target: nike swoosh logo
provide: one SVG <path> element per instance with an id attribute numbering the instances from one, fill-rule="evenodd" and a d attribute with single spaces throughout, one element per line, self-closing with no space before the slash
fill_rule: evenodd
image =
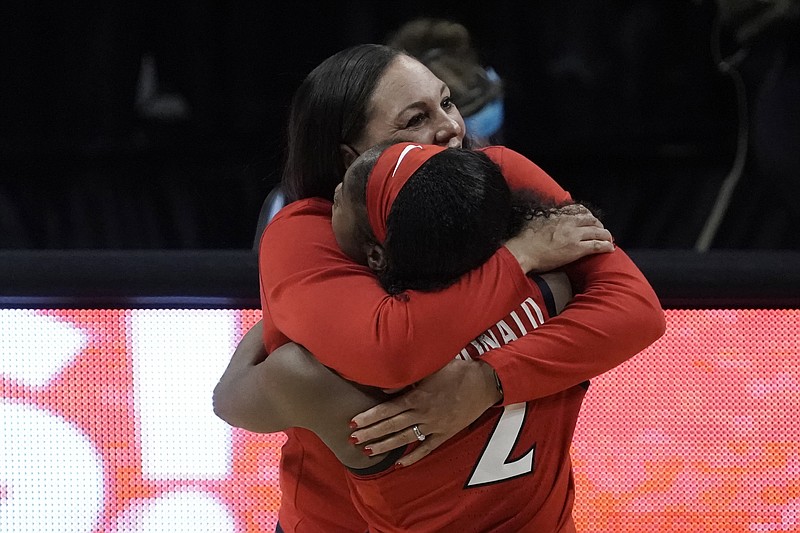
<path id="1" fill-rule="evenodd" d="M 404 157 L 413 149 L 422 149 L 422 146 L 418 145 L 407 145 L 403 150 L 399 156 L 398 160 L 390 177 L 394 177 Z"/>

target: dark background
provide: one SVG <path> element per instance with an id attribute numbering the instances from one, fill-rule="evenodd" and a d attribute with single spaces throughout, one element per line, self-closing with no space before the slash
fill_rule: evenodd
<path id="1" fill-rule="evenodd" d="M 292 92 L 308 72 L 327 56 L 351 44 L 383 41 L 387 33 L 413 16 L 444 16 L 466 24 L 485 63 L 496 68 L 506 85 L 505 144 L 529 156 L 579 199 L 600 208 L 618 243 L 627 248 L 693 248 L 724 180 L 735 162 L 739 125 L 748 133 L 746 163 L 712 247 L 797 249 L 800 135 L 800 75 L 796 18 L 771 25 L 743 44 L 735 24 L 724 24 L 716 34 L 718 2 L 597 0 L 454 2 L 345 2 L 81 1 L 68 4 L 15 0 L 4 2 L 0 16 L 0 249 L 250 249 L 262 200 L 277 181 L 282 155 L 285 115 Z M 718 69 L 719 59 L 742 56 L 735 66 L 745 92 L 737 93 L 734 78 Z M 737 94 L 745 96 L 747 109 L 737 106 Z"/>

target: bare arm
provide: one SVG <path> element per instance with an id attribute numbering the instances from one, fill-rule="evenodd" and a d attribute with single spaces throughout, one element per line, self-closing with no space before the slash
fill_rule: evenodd
<path id="1" fill-rule="evenodd" d="M 273 390 L 273 384 L 279 381 L 279 377 L 272 374 L 265 363 L 269 358 L 262 339 L 263 331 L 263 322 L 259 321 L 243 336 L 236 348 L 227 367 L 213 391 L 213 408 L 216 415 L 230 425 L 261 433 L 268 433 L 280 431 L 292 425 L 287 419 L 287 414 L 280 403 L 267 392 Z"/>
<path id="2" fill-rule="evenodd" d="M 261 433 L 279 432 L 291 427 L 303 427 L 316 433 L 346 467 L 365 468 L 381 460 L 383 455 L 368 457 L 358 448 L 348 443 L 350 432 L 348 425 L 353 415 L 386 400 L 388 396 L 380 391 L 357 386 L 341 378 L 315 360 L 307 350 L 293 343 L 284 344 L 267 357 L 261 338 L 263 323 L 259 322 L 245 334 L 237 347 L 227 368 L 214 390 L 213 401 L 215 414 L 230 425 Z"/>
<path id="3" fill-rule="evenodd" d="M 317 362 L 307 350 L 293 343 L 288 343 L 278 348 L 267 357 L 261 338 L 263 323 L 259 321 L 243 336 L 213 393 L 214 413 L 231 425 L 262 433 L 279 432 L 291 427 L 302 427 L 318 431 L 321 437 L 328 436 L 331 441 L 337 436 L 347 441 L 349 416 L 388 398 L 386 394 L 350 384 Z"/>

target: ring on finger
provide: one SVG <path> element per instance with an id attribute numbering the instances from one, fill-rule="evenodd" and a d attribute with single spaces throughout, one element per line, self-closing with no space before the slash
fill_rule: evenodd
<path id="1" fill-rule="evenodd" d="M 412 426 L 412 430 L 414 433 L 418 441 L 423 441 L 426 439 L 426 435 L 423 434 L 419 429 L 418 424 L 417 426 L 416 424 Z"/>

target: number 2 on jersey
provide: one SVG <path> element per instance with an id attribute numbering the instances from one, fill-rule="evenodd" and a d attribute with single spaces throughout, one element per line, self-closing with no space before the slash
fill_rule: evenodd
<path id="1" fill-rule="evenodd" d="M 527 474 L 532 472 L 534 466 L 535 444 L 521 457 L 515 460 L 510 460 L 512 452 L 519 438 L 523 428 L 527 408 L 527 404 L 523 402 L 506 406 L 486 444 L 469 480 L 465 487 L 473 487 L 502 481 Z"/>

